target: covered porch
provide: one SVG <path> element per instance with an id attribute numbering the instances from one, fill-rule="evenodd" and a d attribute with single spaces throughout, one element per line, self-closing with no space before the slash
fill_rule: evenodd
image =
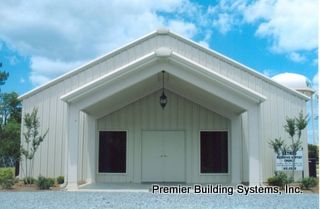
<path id="1" fill-rule="evenodd" d="M 109 177 L 98 172 L 98 156 L 99 120 L 104 117 L 120 110 L 135 102 L 134 108 L 139 108 L 142 112 L 144 107 L 139 107 L 139 99 L 151 97 L 148 108 L 153 110 L 148 113 L 155 111 L 157 120 L 163 125 L 157 127 L 157 131 L 170 131 L 175 130 L 184 131 L 192 128 L 196 134 L 190 134 L 186 132 L 185 177 L 185 183 L 204 183 L 222 176 L 223 181 L 229 184 L 236 184 L 247 181 L 251 184 L 261 184 L 261 129 L 260 104 L 265 100 L 264 96 L 214 72 L 206 67 L 187 59 L 181 55 L 167 48 L 161 48 L 143 57 L 95 80 L 61 97 L 68 105 L 68 138 L 67 152 L 66 179 L 69 189 L 77 189 L 79 180 L 84 180 L 88 183 L 102 182 L 100 176 Z M 217 174 L 209 176 L 201 174 L 199 170 L 199 155 L 189 156 L 189 153 L 197 153 L 200 145 L 193 142 L 203 128 L 196 124 L 188 126 L 189 122 L 199 123 L 200 119 L 194 120 L 193 116 L 197 118 L 196 114 L 190 112 L 190 118 L 187 117 L 188 113 L 187 105 L 179 106 L 182 97 L 186 104 L 192 103 L 222 117 L 224 121 L 228 121 L 226 128 L 228 132 L 228 172 L 223 174 Z M 127 156 L 126 163 L 128 170 L 123 176 L 124 182 L 142 183 L 142 175 L 141 167 L 142 161 L 141 149 L 142 131 L 147 131 L 141 126 L 134 128 L 137 140 L 133 142 L 128 141 L 127 149 L 137 154 L 132 158 Z M 163 111 L 157 101 L 162 87 L 161 72 L 165 70 L 165 91 L 168 95 L 168 106 Z M 174 128 L 170 121 L 176 120 L 171 116 L 177 111 L 182 111 L 178 116 L 177 126 L 179 127 L 179 116 L 185 115 L 186 117 L 181 119 L 181 128 Z M 82 130 L 88 139 L 86 145 L 79 151 L 79 134 Z M 79 169 L 79 153 L 87 159 L 85 169 Z M 123 118 L 128 123 L 137 123 L 133 118 L 138 119 L 141 115 L 128 115 Z M 169 103 L 176 100 L 170 98 L 176 98 L 177 109 L 170 109 Z M 86 127 L 78 127 L 81 119 L 86 121 Z M 193 167 L 188 167 L 188 162 L 193 162 Z M 86 177 L 80 174 L 86 169 Z"/>

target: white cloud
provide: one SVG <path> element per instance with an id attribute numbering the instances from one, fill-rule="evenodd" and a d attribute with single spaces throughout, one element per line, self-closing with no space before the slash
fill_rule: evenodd
<path id="1" fill-rule="evenodd" d="M 230 31 L 234 28 L 235 25 L 239 24 L 240 20 L 240 15 L 242 14 L 238 11 L 242 11 L 245 6 L 246 5 L 244 0 L 237 0 L 233 1 L 223 0 L 214 6 L 210 5 L 207 10 L 206 17 L 206 18 L 212 20 L 210 23 L 209 27 L 212 26 L 217 29 L 220 33 L 224 34 Z"/>
<path id="2" fill-rule="evenodd" d="M 314 50 L 317 46 L 317 0 L 306 1 L 302 0 L 259 0 L 251 2 L 247 0 L 223 0 L 208 7 L 202 6 L 189 0 L 160 0 L 156 1 L 144 0 L 98 0 L 93 3 L 89 0 L 68 1 L 64 0 L 35 0 L 31 1 L 17 0 L 11 1 L 7 0 L 0 3 L 0 49 L 2 41 L 21 54 L 31 57 L 31 67 L 30 78 L 34 85 L 38 85 L 72 69 L 76 65 L 105 53 L 155 29 L 165 27 L 189 38 L 196 38 L 204 47 L 209 47 L 212 31 L 217 30 L 222 33 L 226 33 L 244 24 L 257 25 L 256 36 L 270 40 L 272 51 L 284 53 L 294 61 L 302 62 L 306 57 L 302 54 L 306 50 Z"/>
<path id="3" fill-rule="evenodd" d="M 229 32 L 234 24 L 233 23 L 234 19 L 233 19 L 232 15 L 231 15 L 227 13 L 223 13 L 219 14 L 217 19 L 213 20 L 213 25 L 218 28 L 221 33 L 225 33 Z"/>
<path id="4" fill-rule="evenodd" d="M 43 84 L 44 84 L 50 81 L 50 78 L 40 74 L 37 74 L 33 72 L 31 72 L 31 74 L 29 78 L 32 83 L 37 86 Z"/>
<path id="5" fill-rule="evenodd" d="M 263 74 L 268 77 L 272 77 L 274 73 L 273 70 L 267 69 L 266 69 L 262 71 Z"/>
<path id="6" fill-rule="evenodd" d="M 257 28 L 256 29 L 255 36 L 268 40 L 271 51 L 275 53 L 280 53 L 287 54 L 288 58 L 296 62 L 303 62 L 307 60 L 307 57 L 302 54 L 308 51 L 312 51 L 318 47 L 318 10 L 318 0 L 257 0 L 253 1 L 245 0 L 237 0 L 233 1 L 223 0 L 215 5 L 209 6 L 207 10 L 207 18 L 211 19 L 214 27 L 218 29 L 222 33 L 226 33 L 232 30 L 238 29 L 245 24 L 249 24 Z"/>
<path id="7" fill-rule="evenodd" d="M 49 81 L 50 79 L 58 76 L 77 67 L 86 62 L 85 60 L 81 61 L 68 62 L 64 62 L 60 60 L 51 60 L 45 57 L 39 57 L 35 56 L 31 58 L 31 67 L 32 71 L 30 76 L 29 78 L 33 84 L 38 85 L 44 84 L 45 83 Z"/>
<path id="8" fill-rule="evenodd" d="M 7 56 L 6 59 L 10 65 L 15 65 L 19 63 L 19 59 L 15 56 Z"/>
<path id="9" fill-rule="evenodd" d="M 182 21 L 176 20 L 172 20 L 168 22 L 168 26 L 167 26 L 171 31 L 175 32 L 180 35 L 190 38 L 191 38 L 197 33 L 196 26 L 192 23 L 186 23 Z"/>
<path id="10" fill-rule="evenodd" d="M 258 20 L 265 19 L 269 20 L 272 15 L 274 5 L 276 2 L 276 0 L 258 0 L 247 6 L 243 8 L 243 15 L 246 22 L 251 23 L 252 23 Z"/>
<path id="11" fill-rule="evenodd" d="M 197 42 L 199 43 L 199 44 L 207 48 L 210 48 L 210 40 L 212 35 L 212 31 L 211 30 L 207 30 L 203 33 L 205 34 L 203 39 Z"/>
<path id="12" fill-rule="evenodd" d="M 198 43 L 202 46 L 206 48 L 209 48 L 209 44 L 205 41 L 199 41 Z"/>
<path id="13" fill-rule="evenodd" d="M 307 60 L 306 56 L 300 54 L 296 52 L 292 52 L 290 53 L 289 53 L 288 57 L 293 61 L 298 63 L 302 63 L 306 61 Z"/>
<path id="14" fill-rule="evenodd" d="M 93 3 L 89 0 L 70 1 L 60 0 L 51 1 L 39 0 L 30 1 L 18 0 L 13 1 L 5 1 L 0 3 L 0 39 L 21 54 L 31 57 L 31 69 L 30 78 L 33 84 L 38 85 L 43 83 L 69 70 L 77 64 L 96 57 L 124 44 L 140 36 L 159 28 L 167 27 L 185 36 L 191 38 L 198 33 L 196 25 L 190 21 L 183 19 L 181 12 L 189 15 L 194 14 L 197 9 L 196 5 L 186 0 L 160 0 L 156 1 L 142 0 L 125 0 L 121 1 L 113 0 L 108 1 L 98 0 Z M 166 19 L 159 13 L 165 13 L 180 14 L 180 16 Z M 45 69 L 51 69 L 50 72 Z"/>
<path id="15" fill-rule="evenodd" d="M 25 82 L 25 80 L 22 76 L 20 79 L 20 84 L 24 84 Z"/>
<path id="16" fill-rule="evenodd" d="M 317 0 L 307 0 L 309 1 L 301 0 L 258 0 L 247 6 L 244 10 L 244 20 L 249 23 L 253 23 L 258 21 L 258 28 L 256 32 L 256 36 L 270 38 L 272 44 L 271 48 L 276 52 L 283 52 L 281 53 L 293 52 L 301 50 L 312 50 L 318 47 L 318 36 L 317 32 L 318 22 L 318 4 Z"/>

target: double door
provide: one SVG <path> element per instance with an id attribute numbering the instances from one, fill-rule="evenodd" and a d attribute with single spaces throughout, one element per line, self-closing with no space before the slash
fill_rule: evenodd
<path id="1" fill-rule="evenodd" d="M 185 182 L 185 139 L 183 131 L 144 131 L 142 134 L 142 182 Z"/>

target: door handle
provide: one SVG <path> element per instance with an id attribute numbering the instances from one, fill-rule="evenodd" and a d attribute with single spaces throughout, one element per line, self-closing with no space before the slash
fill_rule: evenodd
<path id="1" fill-rule="evenodd" d="M 162 155 L 159 156 L 161 157 L 168 157 L 168 155 L 164 154 Z"/>

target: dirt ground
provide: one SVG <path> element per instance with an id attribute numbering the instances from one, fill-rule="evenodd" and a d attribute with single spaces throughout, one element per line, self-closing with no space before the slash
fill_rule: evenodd
<path id="1" fill-rule="evenodd" d="M 16 183 L 11 189 L 3 190 L 4 189 L 0 189 L 0 191 L 4 191 L 21 192 L 30 192 L 35 191 L 33 192 L 40 191 L 57 191 L 61 190 L 61 189 L 60 185 L 53 185 L 55 186 L 50 188 L 52 189 L 46 190 L 40 190 L 36 184 L 26 185 L 22 182 L 18 182 L 20 183 Z"/>

